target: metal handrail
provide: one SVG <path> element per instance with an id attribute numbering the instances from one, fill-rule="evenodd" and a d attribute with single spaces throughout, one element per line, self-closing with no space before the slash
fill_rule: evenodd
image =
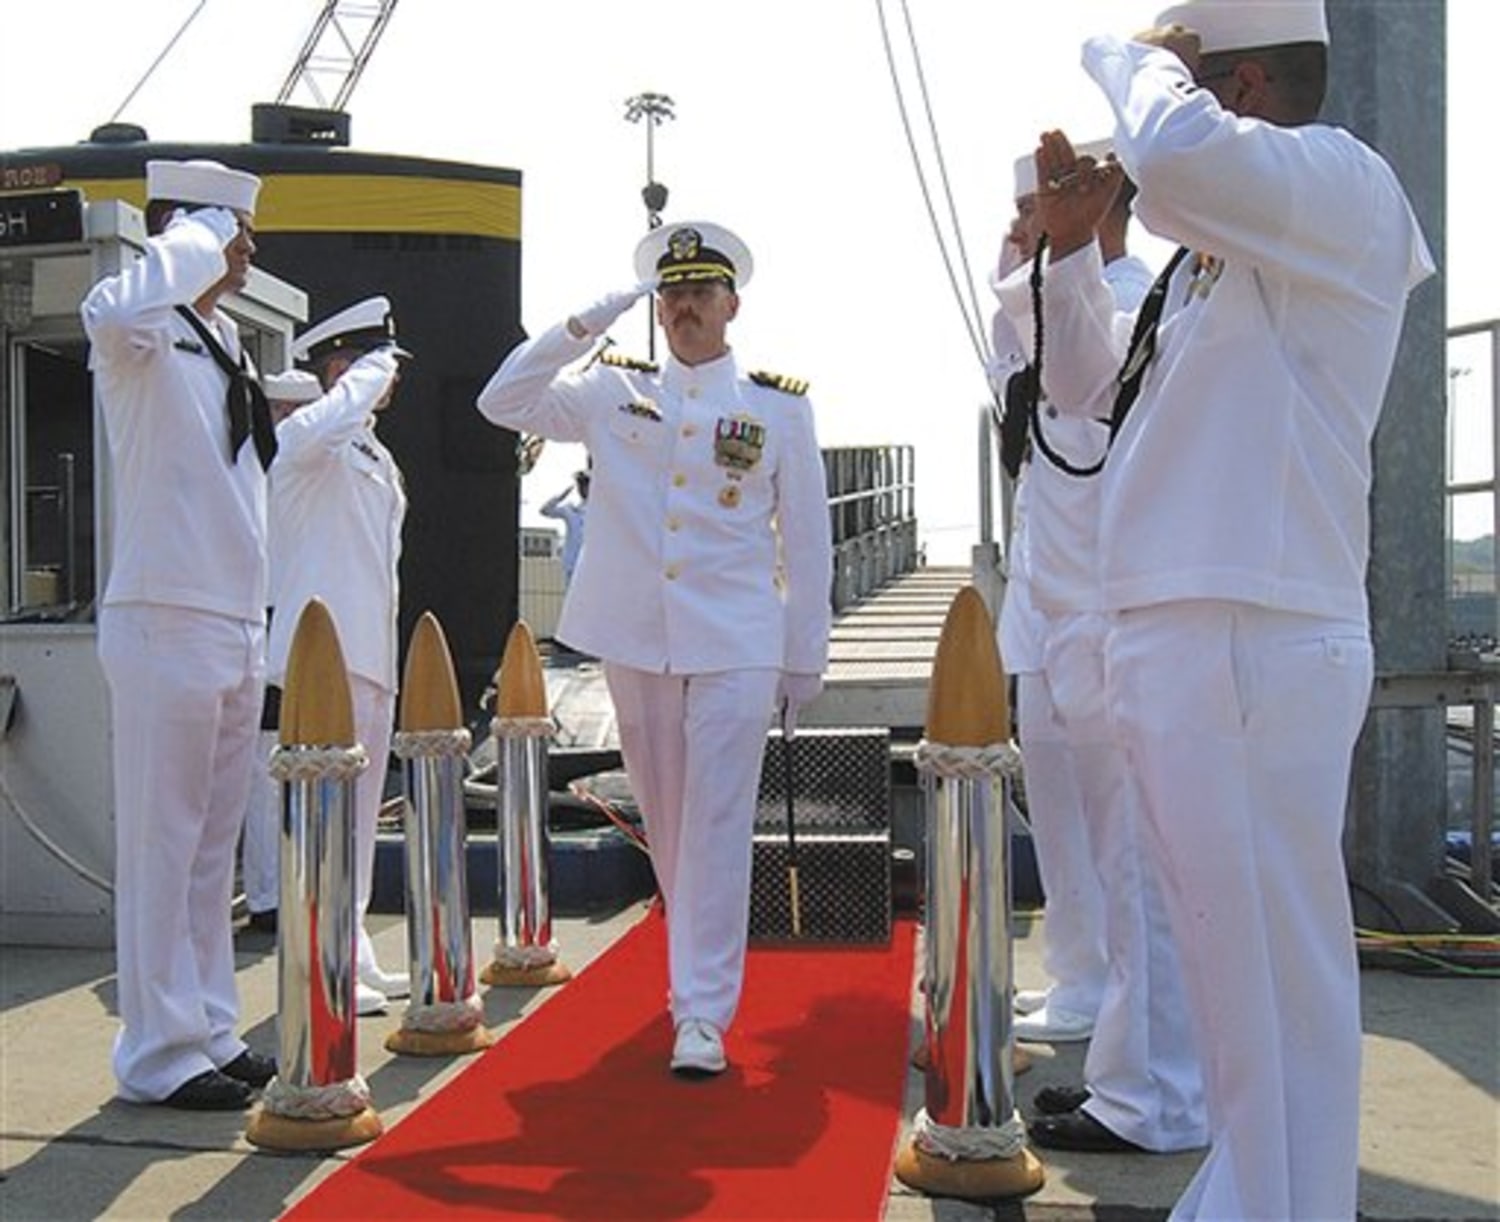
<path id="1" fill-rule="evenodd" d="M 915 506 L 915 446 L 825 447 L 823 457 L 834 552 L 831 598 L 835 612 L 853 604 L 901 574 L 914 570 L 920 563 Z"/>

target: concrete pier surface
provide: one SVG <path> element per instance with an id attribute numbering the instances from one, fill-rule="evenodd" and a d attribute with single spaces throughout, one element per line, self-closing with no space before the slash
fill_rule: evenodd
<path id="1" fill-rule="evenodd" d="M 356 1152 L 293 1156 L 259 1151 L 244 1140 L 246 1113 L 188 1113 L 115 1101 L 109 1059 L 115 1029 L 113 957 L 110 951 L 5 947 L 0 953 L 0 1217 L 9 1222 L 72 1219 L 273 1219 Z M 1500 1219 L 1500 984 L 1494 979 L 1435 977 L 1368 968 L 1363 974 L 1365 1042 L 1360 1212 L 1370 1222 Z M 1047 1168 L 1046 1187 L 1025 1202 L 992 1204 L 928 1199 L 893 1182 L 885 1222 L 1149 1220 L 1163 1218 L 1195 1167 L 1197 1156 L 1040 1153 Z M 359 1020 L 359 1063 L 388 1130 L 463 1069 L 467 1059 L 397 1057 L 383 1049 L 384 1036 L 400 1022 L 397 1002 L 389 1015 Z M 244 929 L 236 937 L 244 1033 L 256 1050 L 275 1052 L 276 956 L 274 938 Z M 569 966 L 581 968 L 641 916 L 645 905 L 634 902 L 615 913 L 558 919 L 555 932 Z M 1086 1044 L 1030 1045 L 1035 1066 L 1016 1080 L 1023 1114 L 1041 1086 L 1079 1081 Z M 531 1009 L 565 995 L 564 990 L 487 990 L 486 1022 L 503 1033 Z M 1041 915 L 1021 915 L 1016 922 L 1015 975 L 1021 987 L 1041 986 Z M 372 917 L 382 960 L 400 962 L 406 932 L 400 916 Z M 922 1102 L 922 1075 L 908 1070 L 905 1121 Z M 474 917 L 475 945 L 485 946 L 494 935 L 494 918 Z M 920 1031 L 920 998 L 913 988 L 912 1033 Z"/>

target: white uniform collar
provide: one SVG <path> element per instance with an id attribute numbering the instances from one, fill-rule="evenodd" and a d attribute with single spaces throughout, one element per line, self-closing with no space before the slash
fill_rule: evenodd
<path id="1" fill-rule="evenodd" d="M 690 387 L 707 388 L 735 383 L 738 376 L 738 368 L 732 348 L 722 356 L 698 365 L 685 365 L 669 352 L 664 363 L 662 376 L 664 385 L 673 390 Z"/>

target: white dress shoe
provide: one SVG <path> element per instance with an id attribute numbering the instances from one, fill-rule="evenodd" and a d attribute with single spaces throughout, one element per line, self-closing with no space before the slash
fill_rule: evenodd
<path id="1" fill-rule="evenodd" d="M 727 1064 L 720 1032 L 711 1024 L 703 1020 L 687 1019 L 677 1025 L 675 1042 L 670 1067 L 673 1072 L 683 1076 L 708 1076 L 723 1072 Z"/>
<path id="2" fill-rule="evenodd" d="M 1017 1017 L 1014 1021 L 1013 1030 L 1016 1039 L 1033 1042 L 1074 1042 L 1087 1040 L 1091 1037 L 1094 1025 L 1092 1017 L 1053 1007 L 1049 1004 L 1030 1014 Z"/>
<path id="3" fill-rule="evenodd" d="M 386 994 L 359 981 L 355 990 L 356 1012 L 357 1016 L 371 1016 L 385 1014 L 389 1000 Z"/>
<path id="4" fill-rule="evenodd" d="M 386 972 L 377 967 L 360 969 L 358 976 L 360 983 L 383 994 L 389 999 L 407 998 L 410 994 L 410 983 L 409 974 L 402 972 Z"/>
<path id="5" fill-rule="evenodd" d="M 1014 993 L 1012 1007 L 1015 1014 L 1022 1015 L 1029 1015 L 1039 1010 L 1047 1004 L 1050 993 L 1050 989 L 1019 990 Z"/>

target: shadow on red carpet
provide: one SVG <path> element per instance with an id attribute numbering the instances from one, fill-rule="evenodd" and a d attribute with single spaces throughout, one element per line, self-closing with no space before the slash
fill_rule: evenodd
<path id="1" fill-rule="evenodd" d="M 900 1115 L 906 1066 L 914 932 L 910 921 L 898 921 L 889 947 L 752 947 L 740 1012 L 726 1042 L 732 1067 L 718 1078 L 690 1082 L 666 1070 L 673 1036 L 663 1005 L 666 989 L 664 925 L 652 914 L 440 1092 L 310 1193 L 285 1216 L 302 1221 L 335 1218 L 519 1218 L 668 1220 L 679 1219 L 878 1219 L 883 1212 Z"/>

